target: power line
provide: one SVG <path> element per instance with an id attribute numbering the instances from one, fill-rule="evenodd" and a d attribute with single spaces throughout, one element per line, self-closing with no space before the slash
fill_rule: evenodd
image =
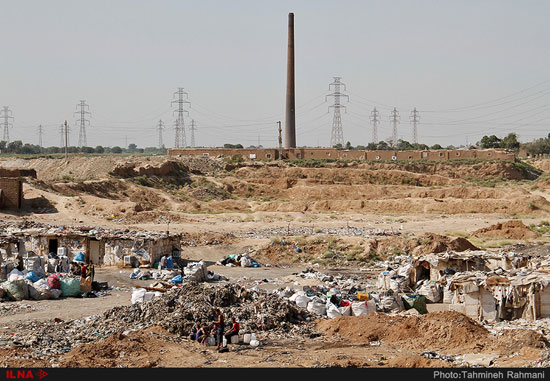
<path id="1" fill-rule="evenodd" d="M 195 147 L 196 146 L 195 141 L 195 135 L 194 131 L 196 130 L 196 126 L 195 121 L 193 118 L 191 121 L 191 125 L 190 129 L 191 133 L 191 147 Z"/>
<path id="2" fill-rule="evenodd" d="M 80 102 L 77 106 L 77 108 L 80 107 L 80 110 L 75 112 L 75 115 L 77 112 L 80 116 L 80 117 L 78 121 L 80 126 L 79 135 L 79 139 L 78 146 L 80 147 L 87 146 L 86 129 L 86 123 L 90 124 L 90 121 L 86 119 L 86 114 L 91 114 L 90 112 L 85 110 L 86 106 L 89 110 L 89 106 L 86 104 L 85 100 L 80 100 Z"/>
<path id="3" fill-rule="evenodd" d="M 339 144 L 343 146 L 344 145 L 343 130 L 340 111 L 343 107 L 345 111 L 345 106 L 340 104 L 340 98 L 345 97 L 349 100 L 349 96 L 341 93 L 342 85 L 345 92 L 346 90 L 345 84 L 340 81 L 341 77 L 334 77 L 334 82 L 329 85 L 329 91 L 334 91 L 330 94 L 326 95 L 325 100 L 330 96 L 332 96 L 334 100 L 334 104 L 329 107 L 329 112 L 331 107 L 334 108 L 334 112 L 332 129 L 331 136 L 330 146 L 333 147 Z"/>
<path id="4" fill-rule="evenodd" d="M 178 148 L 183 147 L 187 146 L 185 130 L 184 121 L 184 113 L 190 114 L 185 108 L 185 105 L 190 103 L 187 99 L 189 94 L 183 90 L 185 89 L 179 86 L 178 91 L 174 92 L 174 96 L 177 95 L 177 99 L 172 101 L 171 104 L 177 103 L 177 110 L 173 110 L 179 114 L 175 122 L 175 147 Z"/>
<path id="5" fill-rule="evenodd" d="M 11 119 L 15 119 L 13 118 L 15 117 L 11 116 L 12 112 L 9 108 L 8 106 L 4 106 L 2 112 L 2 116 L 4 120 L 3 124 L 4 126 L 4 131 L 3 140 L 9 143 L 10 139 L 9 138 L 9 128 L 12 127 L 13 129 L 13 123 L 8 120 Z"/>
<path id="6" fill-rule="evenodd" d="M 161 119 L 160 119 L 157 126 L 156 127 L 158 131 L 158 148 L 160 149 L 164 147 L 163 140 L 162 132 L 164 128 L 164 124 Z"/>
<path id="7" fill-rule="evenodd" d="M 372 143 L 376 144 L 379 142 L 378 137 L 378 133 L 377 128 L 379 121 L 379 113 L 376 109 L 376 107 L 375 106 L 372 112 L 371 111 L 371 115 L 370 119 L 373 125 L 372 138 Z"/>
<path id="8" fill-rule="evenodd" d="M 418 143 L 417 134 L 417 124 L 419 121 L 419 117 L 418 112 L 415 107 L 413 111 L 411 112 L 410 121 L 412 122 L 413 126 L 413 143 L 416 144 Z"/>
<path id="9" fill-rule="evenodd" d="M 398 112 L 396 108 L 394 106 L 394 108 L 391 112 L 390 116 L 390 120 L 392 123 L 392 146 L 398 145 L 397 144 L 398 137 L 397 125 L 400 121 L 400 117 Z"/>
<path id="10" fill-rule="evenodd" d="M 43 129 L 42 125 L 39 125 L 38 129 L 39 141 L 39 146 L 41 149 L 43 145 L 42 143 L 42 139 Z"/>

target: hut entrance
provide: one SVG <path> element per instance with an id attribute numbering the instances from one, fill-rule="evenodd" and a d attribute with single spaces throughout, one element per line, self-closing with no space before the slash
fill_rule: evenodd
<path id="1" fill-rule="evenodd" d="M 49 239 L 48 250 L 49 250 L 48 253 L 53 253 L 57 255 L 58 243 L 58 239 L 56 238 L 54 239 Z"/>

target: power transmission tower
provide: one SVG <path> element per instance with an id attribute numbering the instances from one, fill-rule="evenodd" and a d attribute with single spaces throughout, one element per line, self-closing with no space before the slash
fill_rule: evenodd
<path id="1" fill-rule="evenodd" d="M 195 136 L 194 132 L 196 129 L 196 127 L 194 119 L 192 119 L 191 122 L 191 128 L 190 126 L 191 134 L 191 147 L 195 147 Z"/>
<path id="2" fill-rule="evenodd" d="M 378 137 L 378 133 L 377 129 L 379 121 L 380 121 L 379 116 L 379 112 L 378 112 L 375 107 L 371 113 L 371 115 L 370 119 L 373 125 L 372 140 L 373 143 L 376 144 L 379 142 Z"/>
<path id="3" fill-rule="evenodd" d="M 279 136 L 278 135 L 279 151 L 279 159 L 282 160 L 283 158 L 282 139 L 282 132 L 281 121 L 279 121 L 277 122 L 278 126 L 278 130 Z"/>
<path id="4" fill-rule="evenodd" d="M 177 95 L 177 99 L 173 100 L 171 104 L 177 103 L 177 109 L 173 112 L 177 112 L 178 116 L 175 122 L 175 148 L 178 148 L 187 146 L 184 122 L 184 113 L 190 114 L 185 108 L 185 104 L 191 104 L 187 99 L 189 94 L 182 89 L 184 88 L 179 87 L 178 91 L 174 92 L 174 96 Z"/>
<path id="5" fill-rule="evenodd" d="M 43 129 L 42 125 L 39 125 L 38 129 L 39 141 L 39 146 L 41 149 L 43 145 L 42 143 L 42 139 Z"/>
<path id="6" fill-rule="evenodd" d="M 417 110 L 415 107 L 411 113 L 410 120 L 412 122 L 413 126 L 413 143 L 416 144 L 418 143 L 417 134 L 417 125 L 419 121 L 420 118 Z"/>
<path id="7" fill-rule="evenodd" d="M 8 143 L 10 142 L 9 137 L 9 128 L 12 127 L 13 129 L 13 123 L 10 122 L 9 119 L 15 119 L 11 115 L 11 111 L 8 106 L 4 106 L 2 112 L 2 116 L 4 120 L 3 124 L 4 126 L 4 131 L 3 140 L 7 142 Z"/>
<path id="8" fill-rule="evenodd" d="M 164 146 L 163 141 L 162 132 L 164 128 L 164 124 L 160 118 L 157 127 L 159 134 L 159 138 L 158 136 L 159 141 L 158 145 L 159 149 L 162 149 Z"/>
<path id="9" fill-rule="evenodd" d="M 80 107 L 80 111 L 76 111 L 75 114 L 78 113 L 80 116 L 79 120 L 78 120 L 80 125 L 79 138 L 79 144 L 78 142 L 79 147 L 87 146 L 86 129 L 85 130 L 86 123 L 90 124 L 90 120 L 85 119 L 86 114 L 91 114 L 90 112 L 85 110 L 86 106 L 89 110 L 89 106 L 85 103 L 85 100 L 81 100 L 79 104 L 78 103 L 77 108 Z"/>
<path id="10" fill-rule="evenodd" d="M 398 138 L 397 125 L 400 121 L 400 117 L 398 112 L 396 108 L 394 107 L 390 114 L 390 120 L 392 123 L 393 128 L 392 139 L 392 146 L 396 146 Z"/>
<path id="11" fill-rule="evenodd" d="M 343 86 L 344 92 L 346 89 L 345 85 L 340 81 L 341 77 L 334 77 L 334 82 L 329 85 L 329 91 L 333 92 L 325 97 L 325 101 L 330 96 L 334 97 L 334 104 L 329 107 L 329 112 L 331 107 L 334 108 L 333 127 L 332 125 L 331 139 L 330 146 L 333 147 L 338 144 L 343 146 L 344 142 L 342 124 L 340 110 L 342 108 L 346 109 L 346 107 L 340 104 L 340 98 L 345 96 L 349 102 L 349 96 L 341 93 L 341 87 Z"/>

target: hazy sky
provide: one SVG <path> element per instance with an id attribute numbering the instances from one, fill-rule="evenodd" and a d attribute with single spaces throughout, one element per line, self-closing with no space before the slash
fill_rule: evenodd
<path id="1" fill-rule="evenodd" d="M 0 64 L 0 106 L 9 106 L 15 119 L 9 139 L 38 144 L 37 125 L 44 125 L 43 146 L 60 145 L 59 125 L 66 119 L 71 125 L 70 144 L 77 145 L 79 129 L 74 112 L 80 99 L 90 104 L 91 123 L 87 130 L 88 145 L 124 146 L 126 141 L 141 146 L 158 146 L 158 133 L 155 126 L 160 118 L 167 124 L 162 137 L 167 148 L 174 145 L 172 94 L 181 86 L 188 92 L 191 105 L 186 123 L 187 140 L 190 144 L 190 118 L 197 120 L 196 145 L 213 146 L 231 143 L 277 145 L 277 120 L 284 121 L 288 12 L 295 13 L 297 145 L 329 145 L 333 118 L 324 99 L 333 76 L 341 76 L 351 98 L 342 117 L 344 139 L 355 145 L 369 143 L 373 137 L 369 116 L 375 105 L 380 112 L 379 139 L 391 137 L 389 110 L 395 106 L 400 113 L 399 138 L 413 140 L 409 115 L 414 106 L 419 110 L 418 141 L 428 144 L 458 145 L 478 141 L 485 133 L 500 136 L 516 130 L 522 142 L 547 135 L 550 131 L 550 2 L 542 0 L 398 1 L 385 0 L 331 1 L 222 1 L 56 0 L 44 1 L 2 1 L 0 31 L 3 37 Z"/>

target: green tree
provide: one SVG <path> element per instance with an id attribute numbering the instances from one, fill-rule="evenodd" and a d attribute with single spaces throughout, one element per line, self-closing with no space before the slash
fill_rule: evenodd
<path id="1" fill-rule="evenodd" d="M 137 145 L 133 143 L 132 143 L 128 145 L 128 151 L 131 152 L 135 152 L 137 148 Z"/>
<path id="2" fill-rule="evenodd" d="M 105 152 L 105 148 L 104 150 L 103 146 L 99 145 L 97 146 L 96 146 L 94 150 L 96 152 L 94 153 L 98 153 L 100 154 Z"/>
<path id="3" fill-rule="evenodd" d="M 520 144 L 518 140 L 517 139 L 517 134 L 515 133 L 509 133 L 507 136 L 502 139 L 502 148 L 504 148 L 512 150 L 518 150 L 520 146 Z"/>
<path id="4" fill-rule="evenodd" d="M 502 140 L 496 136 L 494 135 L 490 135 L 492 136 L 483 136 L 483 137 L 479 143 L 480 147 L 485 149 L 492 148 L 501 148 Z"/>
<path id="5" fill-rule="evenodd" d="M 345 145 L 344 149 L 345 148 L 347 150 L 352 150 L 353 148 L 350 142 L 348 141 Z"/>
<path id="6" fill-rule="evenodd" d="M 391 148 L 388 143 L 384 141 L 380 141 L 377 145 L 377 149 L 380 150 L 390 150 Z"/>
<path id="7" fill-rule="evenodd" d="M 435 144 L 431 146 L 430 149 L 435 150 L 440 150 L 444 148 L 439 144 Z"/>
<path id="8" fill-rule="evenodd" d="M 122 148 L 118 146 L 115 146 L 111 148 L 111 153 L 119 154 L 122 153 Z"/>

